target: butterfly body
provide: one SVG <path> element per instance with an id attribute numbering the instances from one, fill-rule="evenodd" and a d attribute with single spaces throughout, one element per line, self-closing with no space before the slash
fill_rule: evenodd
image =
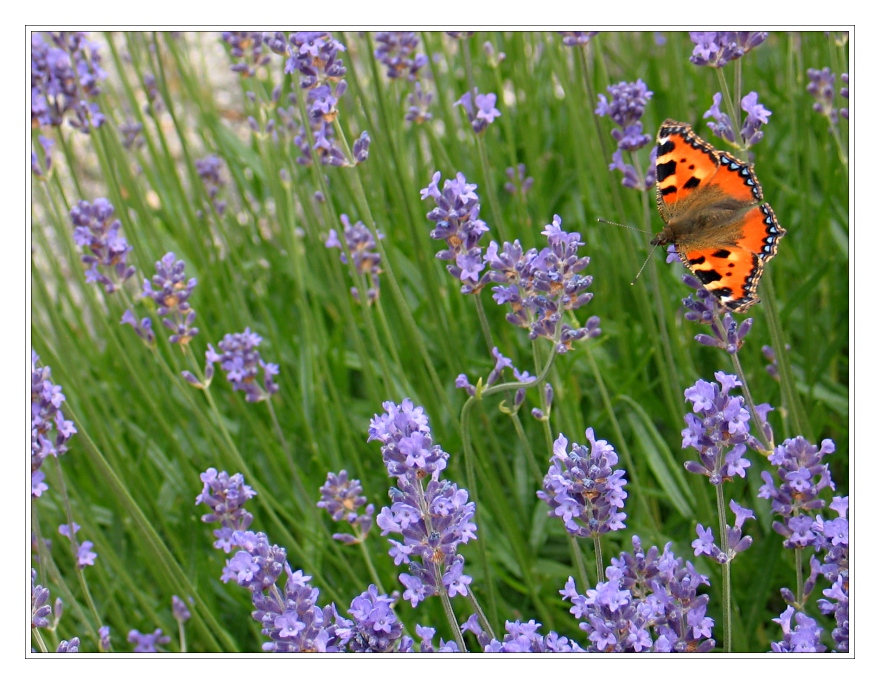
<path id="1" fill-rule="evenodd" d="M 658 209 L 665 226 L 651 242 L 655 245 L 673 244 L 682 261 L 714 296 L 730 311 L 743 312 L 759 301 L 757 286 L 765 265 L 776 253 L 779 241 L 786 231 L 780 226 L 770 205 L 763 202 L 763 193 L 752 166 L 723 151 L 719 151 L 695 134 L 689 125 L 667 119 L 658 131 L 656 164 Z"/>

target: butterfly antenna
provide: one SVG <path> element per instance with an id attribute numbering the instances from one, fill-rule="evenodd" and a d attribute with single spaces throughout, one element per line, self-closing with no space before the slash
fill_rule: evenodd
<path id="1" fill-rule="evenodd" d="M 598 218 L 597 221 L 603 223 L 616 226 L 630 229 L 634 231 L 639 232 L 646 234 L 652 234 L 648 231 L 631 226 L 606 220 L 602 218 Z"/>
<path id="2" fill-rule="evenodd" d="M 654 245 L 648 256 L 635 277 L 631 283 L 631 285 L 634 285 L 636 280 L 638 279 L 647 264 L 652 257 L 653 253 L 656 249 L 657 245 Z"/>

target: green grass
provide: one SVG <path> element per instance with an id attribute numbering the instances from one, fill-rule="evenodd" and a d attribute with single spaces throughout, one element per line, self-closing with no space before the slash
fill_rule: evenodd
<path id="1" fill-rule="evenodd" d="M 235 75 L 218 34 L 94 34 L 108 75 L 97 101 L 108 122 L 87 137 L 67 125 L 34 132 L 54 139 L 52 174 L 32 180 L 32 346 L 66 395 L 64 410 L 78 430 L 60 464 L 44 464 L 50 490 L 32 504 L 33 531 L 53 545 L 34 561 L 39 580 L 67 605 L 57 633 L 44 636 L 51 651 L 59 639 L 79 635 L 85 651 L 97 651 L 97 627 L 109 624 L 117 651 L 127 651 L 126 633 L 160 628 L 174 637 L 167 650 L 180 651 L 170 596 L 193 596 L 193 620 L 186 625 L 188 651 L 258 651 L 263 640 L 246 589 L 218 581 L 225 560 L 194 502 L 207 467 L 242 473 L 259 494 L 250 502 L 254 530 L 264 531 L 340 612 L 373 581 L 366 552 L 385 591 L 404 591 L 377 527 L 363 548 L 340 546 L 330 536 L 343 530 L 315 505 L 328 471 L 348 470 L 379 510 L 393 484 L 366 430 L 383 402 L 411 397 L 430 417 L 433 437 L 452 456 L 445 477 L 472 491 L 479 540 L 461 548 L 474 591 L 500 637 L 506 620 L 533 619 L 583 644 L 589 643 L 558 594 L 569 575 L 579 576 L 567 534 L 536 497 L 558 433 L 580 443 L 587 427 L 614 445 L 628 474 L 627 528 L 601 538 L 606 565 L 638 535 L 646 546 L 667 543 L 711 578 L 709 609 L 719 646 L 723 640 L 721 573 L 689 548 L 697 522 L 718 529 L 712 488 L 681 465 L 696 455 L 681 448 L 686 387 L 733 367 L 729 354 L 693 342 L 700 328 L 683 318 L 681 268 L 654 252 L 639 280 L 630 285 L 649 252 L 649 236 L 595 221 L 599 217 L 655 232 L 661 228 L 652 193 L 629 191 L 608 168 L 614 148 L 610 121 L 592 114 L 608 84 L 643 79 L 653 93 L 642 122 L 651 136 L 666 117 L 685 121 L 720 148 L 702 118 L 720 84 L 715 70 L 690 64 L 691 43 L 685 33 L 669 33 L 661 46 L 652 33 L 600 33 L 585 51 L 564 47 L 557 34 L 484 32 L 459 42 L 439 33 L 420 33 L 421 51 L 433 57 L 420 73 L 434 98 L 430 125 L 404 122 L 410 83 L 389 80 L 373 56 L 373 34 L 341 34 L 348 87 L 339 104 L 338 133 L 351 145 L 364 129 L 373 138 L 368 161 L 356 167 L 301 166 L 292 134 L 254 134 L 246 118 L 280 123 L 270 93 L 299 93 L 298 75 L 283 74 L 283 58 L 275 54 L 252 78 Z M 751 161 L 786 235 L 760 283 L 763 302 L 747 313 L 755 322 L 739 355 L 752 396 L 777 408 L 770 416 L 776 443 L 801 434 L 814 444 L 831 438 L 838 448 L 829 461 L 838 496 L 849 494 L 848 168 L 806 88 L 808 67 L 846 72 L 848 47 L 817 33 L 777 34 L 724 71 L 728 80 L 741 67 L 743 93 L 754 90 L 772 114 Z M 489 396 L 460 421 L 466 394 L 453 386 L 457 374 L 486 378 L 492 367 L 476 306 L 433 255 L 444 245 L 430 238 L 429 204 L 418 195 L 438 169 L 446 179 L 461 171 L 477 188 L 491 240 L 519 239 L 525 248 L 546 244 L 541 232 L 557 213 L 568 231 L 580 232 L 596 296 L 576 317 L 600 316 L 603 334 L 556 358 L 549 376 L 556 394 L 548 427 L 527 413 L 541 401 L 532 388 L 516 423 Z M 773 619 L 785 608 L 778 589 L 796 587 L 795 555 L 783 548 L 766 500 L 756 497 L 766 457 L 751 451 L 749 477 L 725 486 L 724 495 L 756 511 L 746 528 L 755 544 L 731 564 L 733 651 L 765 651 L 782 636 Z M 86 281 L 67 212 L 78 200 L 110 199 L 139 274 L 112 296 Z M 179 372 L 201 370 L 206 346 L 247 327 L 262 336 L 261 357 L 280 366 L 280 390 L 269 403 L 246 404 L 219 371 L 207 394 L 185 383 Z M 171 250 L 199 281 L 190 300 L 200 329 L 186 353 L 170 343 L 151 303 L 137 300 L 140 283 Z M 351 298 L 352 272 L 323 243 L 343 213 L 383 233 L 381 298 L 371 307 Z M 507 323 L 487 288 L 480 296 L 494 344 L 519 367 L 538 373 L 552 346 Z M 456 101 L 470 84 L 497 94 L 501 116 L 477 140 Z M 213 212 L 193 162 L 212 153 L 223 159 L 225 213 Z M 99 555 L 95 565 L 79 572 L 57 526 L 68 521 L 66 490 L 72 515 Z M 394 608 L 411 635 L 417 622 L 453 636 L 436 597 L 413 609 L 404 601 Z M 150 350 L 119 319 L 131 305 L 138 316 L 153 315 L 158 345 Z M 535 184 L 525 196 L 505 193 L 505 168 L 523 163 Z M 126 150 L 118 126 L 128 119 L 143 124 L 142 147 Z M 781 361 L 782 384 L 767 375 L 761 347 L 772 343 Z M 818 613 L 822 579 L 804 609 L 824 627 L 828 647 L 833 622 Z M 164 106 L 145 109 L 144 75 L 153 74 Z M 481 48 L 487 40 L 507 58 L 493 66 Z M 591 584 L 596 582 L 592 545 L 582 545 Z M 452 602 L 459 624 L 472 612 L 460 596 Z M 474 452 L 472 477 L 463 454 L 466 436 Z M 645 167 L 650 145 L 636 154 Z"/>

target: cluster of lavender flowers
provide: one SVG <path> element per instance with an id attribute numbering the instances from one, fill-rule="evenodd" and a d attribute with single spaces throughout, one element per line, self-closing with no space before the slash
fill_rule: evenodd
<path id="1" fill-rule="evenodd" d="M 101 66 L 101 60 L 96 44 L 88 40 L 87 34 L 82 32 L 64 32 L 48 34 L 53 45 L 48 44 L 42 33 L 34 32 L 31 38 L 31 90 L 32 94 L 31 117 L 33 126 L 61 126 L 68 111 L 74 114 L 68 120 L 70 125 L 87 134 L 104 123 L 105 119 L 94 99 L 101 93 L 99 82 L 107 77 Z"/>
<path id="2" fill-rule="evenodd" d="M 85 541 L 81 544 L 76 541 L 76 534 L 81 527 L 73 520 L 71 532 L 70 525 L 64 524 L 60 525 L 58 530 L 61 535 L 67 538 L 72 542 L 76 556 L 78 569 L 82 569 L 88 565 L 93 565 L 97 555 L 92 549 L 94 545 L 92 541 Z"/>
<path id="3" fill-rule="evenodd" d="M 591 316 L 583 327 L 575 328 L 562 321 L 563 314 L 586 305 L 594 295 L 586 291 L 592 283 L 592 276 L 579 274 L 589 265 L 590 257 L 579 257 L 577 251 L 582 244 L 579 233 L 562 231 L 562 219 L 554 214 L 553 223 L 546 225 L 542 234 L 548 239 L 548 246 L 539 250 L 532 248 L 524 252 L 518 240 L 512 243 L 505 242 L 501 251 L 493 240 L 487 249 L 485 262 L 490 270 L 480 279 L 480 285 L 490 282 L 498 283 L 493 289 L 493 298 L 499 305 L 508 304 L 511 309 L 506 318 L 511 324 L 528 329 L 530 339 L 544 337 L 556 343 L 556 352 L 561 354 L 571 349 L 573 341 L 594 338 L 601 333 L 599 317 Z"/>
<path id="4" fill-rule="evenodd" d="M 604 94 L 599 94 L 599 102 L 594 114 L 601 116 L 609 116 L 618 127 L 612 131 L 612 136 L 617 142 L 618 146 L 612 157 L 612 162 L 609 166 L 609 170 L 618 170 L 623 174 L 622 183 L 625 187 L 637 189 L 652 189 L 656 180 L 655 162 L 656 158 L 656 148 L 652 149 L 647 172 L 643 178 L 633 165 L 623 162 L 623 151 L 632 153 L 650 143 L 651 137 L 644 133 L 641 119 L 648 101 L 654 95 L 640 78 L 635 83 L 621 82 L 615 85 L 610 85 L 607 89 L 611 97 L 610 102 Z"/>
<path id="5" fill-rule="evenodd" d="M 740 58 L 766 40 L 768 32 L 728 31 L 726 32 L 690 32 L 690 37 L 695 46 L 690 61 L 697 66 L 722 67 L 729 62 Z"/>
<path id="6" fill-rule="evenodd" d="M 755 519 L 754 512 L 739 505 L 731 499 L 730 507 L 735 516 L 734 526 L 725 525 L 726 552 L 715 543 L 711 527 L 706 528 L 701 524 L 696 524 L 697 539 L 692 542 L 695 556 L 705 555 L 719 564 L 730 563 L 738 553 L 746 551 L 751 545 L 753 541 L 752 537 L 742 534 L 744 522 L 748 519 Z"/>
<path id="7" fill-rule="evenodd" d="M 230 69 L 245 77 L 255 76 L 258 68 L 267 64 L 270 60 L 270 56 L 266 54 L 262 32 L 232 31 L 223 31 L 221 35 L 222 40 L 230 46 L 230 55 L 237 60 Z"/>
<path id="8" fill-rule="evenodd" d="M 436 224 L 430 234 L 431 238 L 445 240 L 448 248 L 437 253 L 436 258 L 455 263 L 447 265 L 447 271 L 463 283 L 461 290 L 463 294 L 477 293 L 484 285 L 479 274 L 485 267 L 481 248 L 478 243 L 482 235 L 489 230 L 487 224 L 479 217 L 480 211 L 479 199 L 475 192 L 477 185 L 468 183 L 464 175 L 459 172 L 454 179 L 445 179 L 441 193 L 438 185 L 442 174 L 437 170 L 428 186 L 421 190 L 421 199 L 432 198 L 437 206 L 427 214 L 427 218 Z"/>
<path id="9" fill-rule="evenodd" d="M 227 378 L 232 384 L 235 391 L 244 391 L 248 402 L 257 402 L 267 400 L 279 390 L 278 386 L 273 379 L 280 372 L 277 364 L 264 362 L 257 347 L 263 342 L 260 336 L 246 328 L 244 332 L 225 335 L 223 340 L 217 344 L 222 353 L 218 353 L 210 343 L 206 352 L 205 378 L 209 383 L 214 373 L 214 364 L 219 363 Z M 185 371 L 181 374 L 191 384 L 198 387 L 204 387 L 191 372 Z M 262 368 L 262 387 L 256 379 Z"/>
<path id="10" fill-rule="evenodd" d="M 567 233 L 561 229 L 562 219 L 557 215 L 542 233 L 547 237 L 549 246 L 539 251 L 533 247 L 524 253 L 518 239 L 512 244 L 505 242 L 501 252 L 496 242 L 491 242 L 484 257 L 478 242 L 489 226 L 479 217 L 480 207 L 475 184 L 468 184 L 463 173 L 445 181 L 442 192 L 439 188 L 440 172 L 436 172 L 428 186 L 420 191 L 422 199 L 431 198 L 437 205 L 426 217 L 436 223 L 430 237 L 445 240 L 448 248 L 437 253 L 437 259 L 455 262 L 447 266 L 447 270 L 463 283 L 461 290 L 463 294 L 477 293 L 490 283 L 500 283 L 493 290 L 493 297 L 499 305 L 509 304 L 512 310 L 506 319 L 513 324 L 530 330 L 530 338 L 545 337 L 557 342 L 558 354 L 569 350 L 573 341 L 600 334 L 598 317 L 591 317 L 584 327 L 575 329 L 565 323 L 559 328 L 563 312 L 580 308 L 591 300 L 592 294 L 585 291 L 592 284 L 592 277 L 578 274 L 589 265 L 589 257 L 578 257 L 577 250 L 582 245 L 579 233 Z M 480 275 L 488 264 L 489 270 Z"/>
<path id="11" fill-rule="evenodd" d="M 142 633 L 135 629 L 130 630 L 127 636 L 127 641 L 134 644 L 133 652 L 138 653 L 157 653 L 159 647 L 170 642 L 170 637 L 163 634 L 162 628 L 158 628 L 151 633 Z"/>
<path id="12" fill-rule="evenodd" d="M 838 123 L 839 116 L 848 120 L 849 116 L 848 106 L 839 109 L 835 107 L 835 82 L 836 76 L 827 66 L 821 70 L 813 69 L 807 69 L 808 83 L 807 90 L 816 100 L 812 108 L 827 117 L 833 126 Z M 847 73 L 842 73 L 841 79 L 845 85 L 841 87 L 839 93 L 842 98 L 849 100 L 849 78 Z"/>
<path id="13" fill-rule="evenodd" d="M 433 443 L 427 417 L 421 407 L 417 407 L 407 398 L 399 406 L 391 401 L 383 403 L 384 413 L 371 419 L 368 441 L 380 441 L 382 456 L 389 475 L 397 479 L 397 487 L 391 489 L 392 506 L 382 508 L 376 520 L 384 536 L 394 533 L 402 536 L 403 543 L 392 539 L 390 552 L 395 564 L 408 563 L 409 573 L 400 573 L 399 578 L 406 589 L 402 597 L 414 607 L 427 597 L 445 592 L 450 597 L 460 594 L 466 597 L 472 578 L 463 573 L 464 558 L 457 551 L 457 546 L 476 538 L 474 522 L 475 504 L 468 501 L 468 492 L 449 481 L 439 479 L 450 457 L 439 445 Z"/>
<path id="14" fill-rule="evenodd" d="M 209 198 L 218 214 L 221 215 L 225 212 L 227 202 L 217 198 L 221 188 L 225 183 L 220 174 L 222 163 L 219 157 L 215 155 L 210 155 L 202 159 L 195 160 L 196 169 L 204 185 Z"/>
<path id="15" fill-rule="evenodd" d="M 172 332 L 169 341 L 173 344 L 186 345 L 200 331 L 192 325 L 196 315 L 188 300 L 198 281 L 194 278 L 186 279 L 184 261 L 176 259 L 174 253 L 169 252 L 159 261 L 155 263 L 156 273 L 151 280 L 144 279 L 142 296 L 151 299 L 158 305 L 157 312 L 161 316 L 163 325 Z M 138 334 L 148 342 L 152 341 L 149 337 L 152 333 L 150 322 L 148 318 L 138 323 L 131 311 L 127 310 L 123 317 L 122 322 L 133 326 Z"/>
<path id="16" fill-rule="evenodd" d="M 367 498 L 363 496 L 360 481 L 355 479 L 349 481 L 347 471 L 343 470 L 337 475 L 329 471 L 325 484 L 320 488 L 321 500 L 316 504 L 320 508 L 324 508 L 331 516 L 334 521 L 339 522 L 344 520 L 351 525 L 355 534 L 343 533 L 332 534 L 332 539 L 348 545 L 358 544 L 364 541 L 372 528 L 375 508 L 374 504 L 367 504 Z M 363 513 L 358 512 L 360 508 L 366 504 L 366 508 Z"/>
<path id="17" fill-rule="evenodd" d="M 720 371 L 714 374 L 718 384 L 700 379 L 684 392 L 685 399 L 691 402 L 694 412 L 685 415 L 686 428 L 682 432 L 682 448 L 693 448 L 700 453 L 700 462 L 688 461 L 684 465 L 688 471 L 708 477 L 712 486 L 731 480 L 736 476 L 744 478 L 751 463 L 744 457 L 747 447 L 760 452 L 765 447 L 749 433 L 751 416 L 741 396 L 731 396 L 730 391 L 742 384 L 736 375 L 729 375 Z M 766 416 L 772 408 L 767 404 L 756 406 L 765 434 L 770 434 L 770 427 Z"/>
<path id="18" fill-rule="evenodd" d="M 823 515 L 827 503 L 818 496 L 823 489 L 835 489 L 828 465 L 823 462 L 823 457 L 836 451 L 832 440 L 825 439 L 818 448 L 799 436 L 776 447 L 769 460 L 776 469 L 776 479 L 768 470 L 761 473 L 764 483 L 757 495 L 771 500 L 771 510 L 782 519 L 773 522 L 772 528 L 784 538 L 784 548 L 806 551 L 810 547 L 825 554 L 821 564 L 813 555 L 810 560 L 811 574 L 804 584 L 801 597 L 797 597 L 790 589 L 783 588 L 780 593 L 789 606 L 777 622 L 783 627 L 783 640 L 772 645 L 776 651 L 824 651 L 819 639 L 821 630 L 811 618 L 800 612 L 795 615 L 793 605 L 801 610 L 821 573 L 831 586 L 823 591 L 825 598 L 818 601 L 819 612 L 833 615 L 837 624 L 831 635 L 839 652 L 849 651 L 849 546 L 848 497 L 834 497 L 828 507 L 837 517 L 825 519 Z M 793 615 L 798 626 L 793 631 L 789 625 Z"/>
<path id="19" fill-rule="evenodd" d="M 568 452 L 568 440 L 562 433 L 554 442 L 550 468 L 543 482 L 543 490 L 536 495 L 550 507 L 549 516 L 562 519 L 567 532 L 574 537 L 589 537 L 596 538 L 613 530 L 623 529 L 626 515 L 622 510 L 627 494 L 623 489 L 628 480 L 624 479 L 625 471 L 613 469 L 619 458 L 608 441 L 596 439 L 592 428 L 588 428 L 585 433 L 591 447 L 574 443 Z"/>
<path id="20" fill-rule="evenodd" d="M 502 113 L 496 108 L 497 96 L 493 93 L 480 94 L 475 87 L 472 91 L 465 92 L 454 104 L 462 106 L 474 133 L 479 134 L 483 133 L 486 129 Z"/>
<path id="21" fill-rule="evenodd" d="M 94 282 L 103 284 L 107 293 L 111 293 L 120 287 L 122 283 L 135 273 L 135 267 L 127 265 L 127 256 L 132 248 L 120 234 L 121 224 L 118 219 L 113 219 L 114 207 L 107 199 L 99 198 L 92 203 L 82 200 L 70 210 L 70 217 L 74 227 L 73 238 L 77 245 L 88 248 L 92 254 L 83 254 L 80 260 L 89 267 L 86 271 L 86 282 Z M 100 268 L 106 269 L 109 274 L 102 272 Z"/>
<path id="22" fill-rule="evenodd" d="M 686 310 L 684 318 L 696 323 L 708 325 L 712 334 L 699 333 L 694 338 L 698 343 L 719 348 L 732 355 L 737 353 L 742 347 L 745 339 L 752 327 L 753 319 L 749 318 L 738 324 L 731 313 L 721 304 L 717 297 L 704 287 L 698 279 L 689 273 L 682 276 L 683 283 L 697 291 L 690 295 L 681 301 Z M 667 262 L 681 261 L 673 245 L 669 245 Z"/>
<path id="23" fill-rule="evenodd" d="M 270 544 L 265 533 L 248 531 L 254 517 L 242 506 L 256 494 L 238 474 L 231 476 L 210 467 L 201 477 L 203 489 L 195 502 L 208 505 L 212 512 L 201 517 L 205 523 L 221 523 L 214 546 L 234 555 L 227 561 L 221 577 L 224 582 L 232 580 L 251 591 L 254 608 L 251 616 L 262 625 L 262 633 L 270 639 L 261 646 L 265 652 L 412 652 L 413 639 L 402 636 L 402 626 L 391 608 L 393 601 L 372 586 L 352 601 L 349 612 L 355 620 L 349 620 L 339 615 L 333 603 L 322 607 L 317 604 L 320 591 L 309 584 L 311 577 L 298 570 L 294 572 L 287 561 L 285 548 Z M 277 585 L 282 573 L 287 577 L 282 589 Z"/>
<path id="24" fill-rule="evenodd" d="M 588 45 L 592 38 L 600 32 L 596 31 L 560 31 L 559 33 L 562 37 L 563 44 L 567 47 L 585 46 Z"/>
<path id="25" fill-rule="evenodd" d="M 410 81 L 415 81 L 419 79 L 419 70 L 428 63 L 428 57 L 424 54 L 417 52 L 419 45 L 419 40 L 415 32 L 408 31 L 400 32 L 385 31 L 376 33 L 375 38 L 377 45 L 373 55 L 387 68 L 386 75 L 391 79 L 405 78 Z"/>
<path id="26" fill-rule="evenodd" d="M 62 391 L 62 387 L 51 382 L 51 367 L 40 365 L 37 353 L 32 350 L 31 355 L 31 493 L 34 498 L 40 497 L 49 487 L 44 481 L 46 476 L 41 469 L 43 462 L 50 456 L 60 457 L 68 450 L 67 442 L 77 431 L 72 421 L 66 419 L 60 409 L 65 399 Z"/>
<path id="27" fill-rule="evenodd" d="M 263 40 L 273 52 L 286 57 L 284 73 L 300 73 L 300 86 L 306 93 L 306 103 L 309 131 L 302 125 L 294 141 L 301 151 L 298 163 L 306 165 L 311 163 L 313 152 L 325 165 L 344 166 L 363 163 L 368 157 L 370 136 L 364 131 L 352 146 L 353 160 L 349 160 L 335 140 L 333 124 L 338 115 L 337 103 L 347 88 L 344 78 L 346 71 L 339 54 L 347 49 L 328 32 L 297 32 L 286 37 L 280 32 L 264 34 Z"/>
<path id="28" fill-rule="evenodd" d="M 585 652 L 582 648 L 575 642 L 552 631 L 546 635 L 542 635 L 538 630 L 542 625 L 534 620 L 524 623 L 519 620 L 505 622 L 505 633 L 501 640 L 491 637 L 481 626 L 475 613 L 468 621 L 461 626 L 462 632 L 469 631 L 475 635 L 484 652 L 491 653 L 558 653 Z"/>
<path id="29" fill-rule="evenodd" d="M 37 577 L 37 570 L 32 568 L 31 573 L 31 630 L 44 629 L 55 630 L 63 612 L 63 603 L 60 598 L 56 599 L 54 607 L 49 603 L 50 593 L 48 589 L 36 583 Z M 56 649 L 56 653 L 79 653 L 80 640 L 77 636 L 69 640 L 62 640 Z M 50 623 L 49 616 L 54 617 Z"/>
<path id="30" fill-rule="evenodd" d="M 578 593 L 572 577 L 560 594 L 572 603 L 571 613 L 584 621 L 578 626 L 587 633 L 590 644 L 586 652 L 655 652 L 678 653 L 708 652 L 716 646 L 712 635 L 713 619 L 706 615 L 709 595 L 697 594 L 698 587 L 709 584 L 707 577 L 697 572 L 692 564 L 672 554 L 670 542 L 661 554 L 655 546 L 644 552 L 639 537 L 633 536 L 633 554 L 623 551 L 606 570 L 607 581 L 598 583 L 584 595 Z"/>
<path id="31" fill-rule="evenodd" d="M 715 135 L 730 143 L 742 148 L 746 149 L 760 142 L 764 134 L 760 129 L 762 125 L 768 123 L 768 117 L 773 113 L 759 103 L 757 92 L 753 91 L 743 97 L 740 103 L 742 110 L 747 114 L 739 133 L 742 143 L 737 139 L 737 135 L 729 116 L 719 108 L 723 95 L 719 92 L 714 94 L 712 107 L 704 113 L 704 118 L 712 117 L 716 120 L 707 124 Z"/>
<path id="32" fill-rule="evenodd" d="M 32 173 L 38 178 L 46 178 L 51 170 L 53 161 L 51 151 L 51 149 L 54 145 L 54 141 L 39 134 L 38 139 L 39 144 L 42 149 L 42 162 L 35 148 L 32 148 L 31 157 L 31 163 Z"/>
<path id="33" fill-rule="evenodd" d="M 381 256 L 376 250 L 376 243 L 371 232 L 361 220 L 352 225 L 347 215 L 342 214 L 340 218 L 343 228 L 343 236 L 352 259 L 355 270 L 358 275 L 367 277 L 371 285 L 367 290 L 367 302 L 372 303 L 379 298 L 379 280 Z M 325 245 L 328 248 L 336 248 L 340 250 L 340 259 L 344 264 L 348 264 L 348 257 L 335 229 L 330 229 Z M 361 299 L 357 286 L 350 289 L 352 296 L 357 300 Z M 384 237 L 381 233 L 377 233 L 380 240 Z"/>

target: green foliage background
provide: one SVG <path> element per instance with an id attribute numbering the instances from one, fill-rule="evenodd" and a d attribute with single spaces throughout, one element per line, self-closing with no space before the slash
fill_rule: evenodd
<path id="1" fill-rule="evenodd" d="M 728 355 L 692 341 L 700 329 L 683 318 L 681 269 L 653 253 L 641 278 L 629 285 L 648 253 L 649 236 L 596 222 L 601 217 L 656 232 L 661 226 L 652 195 L 626 189 L 608 168 L 614 148 L 610 120 L 595 117 L 596 96 L 613 83 L 643 79 L 653 93 L 643 120 L 651 134 L 666 117 L 693 123 L 698 134 L 722 147 L 702 121 L 719 86 L 715 71 L 691 65 L 688 34 L 612 33 L 597 35 L 586 50 L 566 48 L 557 34 L 481 32 L 460 42 L 439 33 L 421 33 L 426 88 L 435 93 L 431 125 L 403 122 L 410 83 L 389 80 L 375 59 L 373 34 L 340 33 L 349 88 L 339 104 L 339 121 L 351 144 L 364 129 L 373 138 L 368 162 L 354 168 L 302 167 L 291 135 L 255 134 L 246 119 L 279 119 L 269 94 L 280 85 L 282 102 L 299 87 L 276 54 L 254 77 L 237 77 L 217 34 L 96 34 L 108 75 L 98 102 L 108 122 L 87 137 L 68 127 L 39 132 L 56 140 L 53 174 L 32 182 L 32 345 L 66 395 L 65 411 L 79 429 L 58 469 L 46 462 L 49 492 L 33 503 L 33 530 L 53 545 L 39 554 L 39 581 L 67 603 L 58 638 L 83 637 L 83 650 L 97 650 L 97 627 L 110 624 L 116 650 L 127 650 L 127 630 L 176 632 L 170 596 L 191 596 L 196 602 L 186 636 L 189 651 L 258 651 L 262 641 L 246 590 L 218 581 L 225 560 L 194 502 L 206 467 L 242 473 L 259 494 L 248 508 L 256 515 L 252 530 L 263 530 L 341 611 L 372 581 L 361 550 L 331 541 L 339 527 L 314 505 L 328 471 L 348 470 L 380 510 L 391 487 L 376 444 L 366 442 L 369 422 L 384 401 L 411 397 L 429 415 L 434 438 L 452 457 L 446 477 L 468 487 L 462 451 L 462 391 L 453 388 L 457 374 L 486 378 L 492 366 L 474 306 L 434 256 L 443 244 L 430 240 L 429 204 L 418 196 L 438 169 L 446 179 L 461 171 L 478 189 L 491 240 L 519 239 L 525 248 L 545 244 L 540 232 L 559 213 L 565 230 L 579 232 L 591 259 L 594 299 L 577 317 L 601 316 L 602 335 L 557 358 L 550 377 L 556 392 L 550 429 L 580 443 L 587 426 L 615 446 L 628 473 L 627 528 L 602 540 L 606 562 L 639 535 L 646 546 L 672 542 L 676 553 L 690 559 L 695 523 L 718 526 L 708 482 L 683 470 L 684 389 L 720 370 L 734 372 Z M 740 354 L 755 401 L 771 403 L 776 442 L 801 434 L 815 444 L 828 437 L 838 445 L 830 463 L 839 496 L 848 494 L 848 169 L 806 89 L 808 67 L 847 71 L 847 46 L 840 35 L 775 33 L 742 60 L 743 93 L 754 90 L 773 115 L 753 153 L 758 179 L 787 234 L 761 282 L 762 303 L 748 312 L 755 324 Z M 531 389 L 518 425 L 492 402 L 482 402 L 466 425 L 475 447 L 478 543 L 462 548 L 474 589 L 501 634 L 504 620 L 533 619 L 584 644 L 586 640 L 558 593 L 574 570 L 567 534 L 535 496 L 551 455 L 541 426 L 526 411 L 540 400 Z M 156 316 L 158 348 L 150 351 L 119 321 L 127 303 L 86 284 L 67 211 L 77 200 L 111 199 L 138 269 L 126 296 L 133 299 L 156 261 L 172 250 L 199 281 L 191 299 L 200 332 L 185 355 L 170 346 Z M 756 496 L 766 459 L 752 452 L 749 477 L 724 491 L 758 515 L 746 528 L 756 543 L 733 563 L 734 651 L 765 651 L 782 636 L 772 619 L 785 608 L 778 589 L 794 585 L 793 558 L 772 530 L 768 502 Z M 280 365 L 280 390 L 271 405 L 246 403 L 218 373 L 208 396 L 180 380 L 181 370 L 200 368 L 206 346 L 247 327 L 263 336 L 262 358 Z M 376 306 L 359 305 L 350 295 L 351 273 L 324 241 L 343 213 L 384 233 L 381 299 Z M 518 367 L 537 372 L 550 344 L 533 345 L 484 291 L 482 297 L 496 345 Z M 501 115 L 477 142 L 456 102 L 472 78 L 480 92 L 498 92 Z M 57 525 L 68 521 L 62 491 L 67 492 L 71 512 L 100 557 L 80 574 Z M 211 153 L 223 159 L 225 214 L 212 212 L 193 162 Z M 451 638 L 438 602 L 430 599 L 414 610 L 404 601 L 395 610 L 412 632 L 417 621 Z M 384 540 L 375 528 L 365 547 L 387 592 L 401 589 Z M 505 193 L 505 168 L 523 163 L 535 183 L 526 196 Z M 792 380 L 782 387 L 765 372 L 761 345 L 773 344 Z M 710 609 L 720 638 L 720 574 L 701 558 L 694 562 L 712 581 Z M 122 146 L 119 125 L 129 119 L 143 124 L 144 145 L 130 152 Z M 146 107 L 144 75 L 155 75 L 164 108 Z M 783 337 L 772 340 L 768 321 L 773 308 Z M 455 600 L 460 623 L 470 614 L 465 601 Z M 815 607 L 816 589 L 807 612 L 824 622 Z M 135 313 L 155 313 L 141 300 Z M 649 145 L 637 157 L 647 165 Z"/>

